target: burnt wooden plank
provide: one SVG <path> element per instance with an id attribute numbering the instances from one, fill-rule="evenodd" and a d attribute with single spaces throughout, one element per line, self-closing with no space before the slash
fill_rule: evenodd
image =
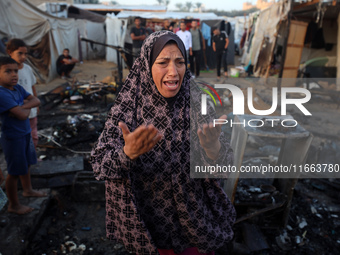
<path id="1" fill-rule="evenodd" d="M 82 156 L 78 156 L 76 157 L 68 158 L 52 160 L 48 160 L 39 162 L 35 165 L 31 166 L 31 176 L 44 176 L 57 175 L 75 172 L 82 171 L 84 168 L 83 158 Z"/>

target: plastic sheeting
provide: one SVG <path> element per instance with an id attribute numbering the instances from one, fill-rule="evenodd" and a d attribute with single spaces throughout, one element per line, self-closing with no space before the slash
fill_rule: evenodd
<path id="1" fill-rule="evenodd" d="M 48 81 L 52 80 L 57 75 L 56 70 L 56 59 L 62 52 L 64 47 L 68 47 L 72 56 L 78 58 L 78 50 L 77 27 L 74 20 L 57 18 L 47 14 L 34 7 L 26 1 L 12 0 L 2 0 L 0 3 L 0 34 L 1 38 L 6 37 L 9 39 L 14 38 L 19 38 L 24 40 L 31 48 L 29 59 L 36 73 L 41 70 L 39 78 Z"/>
<path id="2" fill-rule="evenodd" d="M 248 22 L 249 18 L 247 15 L 246 17 L 242 16 L 237 16 L 239 17 L 228 17 L 227 20 L 231 25 L 234 30 L 235 42 L 237 41 L 238 42 L 240 41 L 243 35 L 245 28 L 249 29 L 248 28 Z"/>
<path id="3" fill-rule="evenodd" d="M 270 58 L 275 45 L 278 29 L 278 24 L 283 20 L 287 19 L 287 16 L 290 9 L 290 3 L 278 2 L 266 9 L 260 12 L 259 16 L 256 21 L 254 37 L 253 37 L 250 50 L 248 48 L 249 53 L 245 61 L 246 65 L 250 61 L 256 71 L 254 73 L 255 76 L 260 76 L 263 68 L 262 67 L 269 64 Z M 261 50 L 263 51 L 264 48 L 266 52 L 265 55 L 265 59 L 261 58 L 261 63 L 258 63 L 258 60 Z"/>
<path id="4" fill-rule="evenodd" d="M 106 22 L 106 28 L 107 34 L 106 43 L 110 45 L 124 47 L 124 42 L 127 31 L 127 20 L 124 20 L 113 17 L 107 17 Z M 116 50 L 108 47 L 106 49 L 106 61 L 111 62 L 117 63 L 117 55 Z"/>
<path id="5" fill-rule="evenodd" d="M 106 39 L 105 23 L 101 23 L 93 22 L 85 20 L 77 20 L 76 23 L 80 33 L 80 36 L 92 40 L 97 41 L 101 43 L 105 43 Z M 83 60 L 88 60 L 93 59 L 104 58 L 105 56 L 106 51 L 105 46 L 104 46 L 97 44 L 93 44 L 83 41 L 81 43 L 81 50 L 83 58 Z"/>
<path id="6" fill-rule="evenodd" d="M 96 23 L 85 20 L 78 20 L 61 18 L 55 17 L 40 10 L 25 0 L 2 0 L 0 3 L 0 39 L 5 38 L 9 39 L 16 38 L 23 39 L 30 48 L 28 61 L 40 81 L 44 82 L 48 82 L 57 77 L 56 66 L 56 61 L 59 55 L 62 54 L 64 48 L 69 48 L 70 54 L 74 57 L 79 59 L 79 50 L 78 31 L 80 35 L 96 41 L 105 42 L 105 36 L 104 23 Z M 89 45 L 83 41 L 81 44 L 83 59 L 89 59 L 102 57 L 106 54 L 103 46 L 93 45 Z"/>

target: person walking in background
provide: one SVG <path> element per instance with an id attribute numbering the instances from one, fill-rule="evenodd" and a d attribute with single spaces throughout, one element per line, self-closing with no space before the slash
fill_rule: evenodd
<path id="1" fill-rule="evenodd" d="M 70 49 L 66 48 L 63 50 L 63 54 L 59 56 L 56 62 L 57 68 L 57 72 L 61 77 L 63 79 L 67 78 L 71 78 L 70 74 L 78 60 L 69 55 L 69 50 Z"/>
<path id="2" fill-rule="evenodd" d="M 6 49 L 11 58 L 15 60 L 18 64 L 18 83 L 30 94 L 37 97 L 37 93 L 35 88 L 36 80 L 35 76 L 34 76 L 32 68 L 28 65 L 24 63 L 26 60 L 28 52 L 27 46 L 23 40 L 19 39 L 13 39 L 8 42 Z M 31 130 L 31 134 L 35 148 L 37 147 L 38 143 L 38 132 L 37 127 L 38 119 L 37 117 L 39 109 L 38 107 L 36 108 L 32 108 L 30 112 L 29 118 Z"/>
<path id="3" fill-rule="evenodd" d="M 191 55 L 192 55 L 192 37 L 190 32 L 186 30 L 186 25 L 184 21 L 181 21 L 180 24 L 180 30 L 176 32 L 176 35 L 181 39 L 184 44 L 186 52 L 187 60 L 186 58 L 187 63 L 189 61 L 188 56 Z M 191 66 L 191 63 L 190 64 Z"/>
<path id="4" fill-rule="evenodd" d="M 213 35 L 214 33 L 213 40 L 213 51 L 215 52 L 217 68 L 217 79 L 219 80 L 221 75 L 220 73 L 221 65 L 221 61 L 223 62 L 224 74 L 226 77 L 228 76 L 227 69 L 226 53 L 229 42 L 228 35 L 227 37 L 226 33 L 221 33 L 219 29 L 215 26 L 213 29 Z"/>
<path id="5" fill-rule="evenodd" d="M 28 119 L 31 109 L 40 105 L 39 99 L 30 94 L 21 86 L 17 84 L 18 80 L 18 63 L 13 59 L 9 57 L 0 57 L 0 104 L 1 132 L 0 143 L 4 153 L 7 164 L 8 174 L 6 180 L 6 191 L 9 201 L 8 212 L 19 214 L 25 214 L 31 212 L 33 208 L 20 204 L 17 192 L 19 178 L 23 188 L 23 196 L 28 197 L 39 197 L 46 196 L 46 193 L 35 190 L 32 188 L 30 172 L 29 169 L 30 165 L 38 163 L 35 150 L 31 135 L 31 131 L 30 124 Z"/>
<path id="6" fill-rule="evenodd" d="M 205 41 L 201 32 L 197 25 L 197 21 L 193 20 L 191 23 L 191 27 L 190 31 L 192 38 L 192 52 L 190 55 L 190 67 L 191 73 L 196 75 L 196 77 L 199 77 L 200 73 L 200 62 L 201 54 L 202 50 L 205 51 Z"/>
<path id="7" fill-rule="evenodd" d="M 131 28 L 131 30 L 130 34 L 133 42 L 133 46 L 132 53 L 134 54 L 133 58 L 134 60 L 136 59 L 136 55 L 139 55 L 140 53 L 142 44 L 146 37 L 146 30 L 145 28 L 141 26 L 141 18 L 136 16 L 134 20 L 135 26 Z"/>

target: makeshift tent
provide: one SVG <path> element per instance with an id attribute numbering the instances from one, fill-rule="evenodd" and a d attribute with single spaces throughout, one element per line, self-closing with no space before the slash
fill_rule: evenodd
<path id="1" fill-rule="evenodd" d="M 105 26 L 106 18 L 104 15 L 97 14 L 89 11 L 83 10 L 71 5 L 68 8 L 67 12 L 68 14 L 68 18 L 73 18 L 77 19 L 80 36 L 88 39 L 96 41 L 102 43 L 106 43 L 106 24 Z M 81 58 L 88 60 L 93 59 L 104 58 L 106 53 L 106 48 L 102 45 L 90 43 L 82 41 L 80 46 L 81 48 Z"/>
<path id="2" fill-rule="evenodd" d="M 67 17 L 70 18 L 81 19 L 85 19 L 89 21 L 100 23 L 104 23 L 105 21 L 105 16 L 103 15 L 97 14 L 93 12 L 85 10 L 82 9 L 72 5 L 68 7 L 67 11 L 68 15 Z"/>
<path id="3" fill-rule="evenodd" d="M 226 19 L 231 25 L 234 31 L 234 34 L 235 42 L 240 41 L 243 35 L 245 28 L 248 28 L 248 23 L 249 17 L 247 16 L 239 16 L 235 17 L 229 17 Z"/>
<path id="4" fill-rule="evenodd" d="M 107 14 L 106 25 L 106 32 L 107 34 L 106 43 L 110 45 L 117 46 L 124 48 L 124 43 L 125 39 L 127 32 L 127 20 L 123 19 L 119 19 L 111 15 Z M 117 51 L 114 49 L 107 47 L 106 50 L 106 61 L 111 62 L 117 63 Z"/>
<path id="5" fill-rule="evenodd" d="M 339 1 L 314 1 L 309 3 L 294 3 L 292 9 L 292 20 L 296 20 L 300 22 L 305 22 L 306 26 L 307 26 L 306 35 L 303 42 L 303 47 L 301 55 L 300 67 L 300 73 L 309 74 L 311 77 L 340 78 L 340 45 L 339 41 L 340 37 L 340 5 Z M 340 83 L 338 78 L 338 85 L 337 90 L 340 90 Z M 323 63 L 319 59 L 327 59 L 327 61 Z"/>
<path id="6" fill-rule="evenodd" d="M 281 1 L 275 3 L 266 9 L 259 13 L 258 17 L 254 18 L 256 22 L 253 26 L 253 35 L 250 41 L 251 43 L 247 47 L 245 53 L 246 55 L 244 63 L 247 65 L 250 64 L 255 67 L 253 68 L 255 76 L 264 76 L 268 73 L 273 51 L 276 44 L 278 30 L 280 22 L 287 19 L 288 12 L 290 11 L 290 0 L 288 3 Z"/>
<path id="7" fill-rule="evenodd" d="M 114 14 L 108 14 L 106 16 L 82 9 L 77 7 L 73 5 L 67 7 L 68 18 L 74 18 L 82 21 L 79 21 L 80 35 L 82 37 L 100 43 L 100 44 L 93 43 L 82 41 L 81 44 L 81 58 L 87 59 L 91 59 L 102 58 L 106 56 L 106 60 L 112 62 L 117 63 L 116 54 L 115 50 L 101 45 L 105 43 L 116 46 L 124 46 L 121 42 L 122 33 L 125 32 L 124 28 L 123 21 L 117 19 Z M 49 9 L 57 9 L 60 3 L 54 3 L 57 7 Z M 52 3 L 47 3 L 44 5 L 52 5 Z"/>
<path id="8" fill-rule="evenodd" d="M 25 0 L 2 0 L 0 3 L 0 39 L 7 38 L 7 39 L 18 38 L 23 39 L 30 48 L 29 53 L 28 62 L 32 67 L 38 79 L 43 82 L 47 82 L 57 77 L 56 66 L 56 61 L 58 57 L 62 52 L 64 48 L 69 48 L 72 56 L 78 59 L 82 56 L 85 59 L 91 59 L 105 57 L 105 50 L 104 46 L 96 45 L 79 41 L 79 37 L 84 37 L 104 43 L 106 39 L 105 30 L 105 23 L 92 22 L 88 20 L 82 19 L 77 20 L 68 18 L 59 18 L 42 11 Z"/>
<path id="9" fill-rule="evenodd" d="M 80 37 L 81 37 L 96 41 L 101 43 L 105 43 L 106 39 L 106 28 L 105 23 L 91 22 L 92 21 L 82 20 L 76 20 L 79 33 Z M 84 60 L 88 60 L 95 59 L 104 58 L 106 53 L 106 48 L 103 46 L 98 44 L 94 44 L 82 41 L 80 45 L 81 49 L 81 59 Z"/>
<path id="10" fill-rule="evenodd" d="M 228 24 L 229 22 L 231 26 L 234 31 L 234 40 L 233 40 L 235 45 L 234 48 L 235 48 L 235 52 L 240 55 L 241 54 L 240 43 L 245 30 L 249 28 L 248 26 L 249 22 L 248 23 L 249 17 L 247 16 L 238 16 L 236 17 L 229 17 L 227 18 Z"/>
<path id="11" fill-rule="evenodd" d="M 253 32 L 253 36 L 250 41 L 251 42 L 244 56 L 246 60 L 242 63 L 253 65 L 254 75 L 267 77 L 271 71 L 280 77 L 285 78 L 296 78 L 299 73 L 297 69 L 307 65 L 300 65 L 307 61 L 315 58 L 327 56 L 328 59 L 338 58 L 338 72 L 337 77 L 340 76 L 339 68 L 340 64 L 339 57 L 339 40 L 340 4 L 336 1 L 321 1 L 302 2 L 295 1 L 291 7 L 291 1 L 287 2 L 277 2 L 270 7 L 256 14 L 249 15 L 250 20 L 254 20 Z M 319 75 L 323 73 L 322 77 L 326 77 L 334 76 L 336 65 L 336 61 L 328 61 L 326 66 L 320 66 L 319 72 L 313 71 L 313 75 Z M 272 70 L 269 69 L 274 62 Z M 290 20 L 288 15 L 291 11 Z M 337 88 L 340 90 L 340 83 Z"/>
<path id="12" fill-rule="evenodd" d="M 14 38 L 18 38 L 22 39 L 30 46 L 29 59 L 36 73 L 40 79 L 48 81 L 52 80 L 57 75 L 56 70 L 56 60 L 62 52 L 64 48 L 69 48 L 71 55 L 77 58 L 79 57 L 78 50 L 77 22 L 73 19 L 58 18 L 43 12 L 31 4 L 24 0 L 2 0 L 0 3 L 0 39 L 6 37 L 9 39 Z"/>

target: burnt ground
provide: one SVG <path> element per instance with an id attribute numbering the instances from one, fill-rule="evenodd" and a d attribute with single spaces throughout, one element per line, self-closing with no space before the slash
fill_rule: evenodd
<path id="1" fill-rule="evenodd" d="M 36 233 L 25 254 L 113 254 L 122 255 L 129 254 L 122 246 L 106 239 L 105 234 L 105 201 L 97 201 L 91 202 L 83 201 L 79 201 L 74 197 L 69 195 L 73 191 L 68 187 L 53 190 L 53 195 L 52 200 L 46 212 L 40 228 Z"/>
<path id="2" fill-rule="evenodd" d="M 72 104 L 61 104 L 50 110 L 42 110 L 39 117 L 39 130 L 46 136 L 40 138 L 38 152 L 38 156 L 42 156 L 43 160 L 72 159 L 72 157 L 82 156 L 84 160 L 84 171 L 73 176 L 72 182 L 61 187 L 51 187 L 50 198 L 43 215 L 30 239 L 26 241 L 26 248 L 17 254 L 129 254 L 122 246 L 106 239 L 105 234 L 105 202 L 103 183 L 95 181 L 91 172 L 91 167 L 88 161 L 90 152 L 104 125 L 109 104 L 102 101 L 95 102 L 83 102 Z M 336 179 L 300 179 L 295 187 L 287 226 L 281 226 L 280 221 L 282 217 L 280 210 L 267 212 L 238 223 L 234 225 L 235 237 L 231 246 L 220 249 L 217 255 L 232 254 L 318 254 L 323 255 L 334 254 L 340 254 L 340 182 Z M 311 163 L 320 162 L 339 163 L 339 112 L 337 104 L 325 98 L 317 97 L 310 106 L 317 118 L 312 122 L 302 116 L 296 111 L 292 110 L 292 115 L 308 130 L 315 134 L 307 162 Z M 255 198 L 264 193 L 258 190 L 260 184 L 274 184 L 267 180 L 255 182 L 251 180 L 243 179 L 239 181 L 236 197 L 236 208 L 238 212 L 238 218 L 245 214 L 273 204 L 273 200 L 279 201 L 277 193 L 272 193 L 266 196 L 260 201 Z M 268 161 L 268 153 L 275 158 L 275 152 L 279 146 L 279 142 L 255 141 L 247 149 L 244 160 L 256 163 L 257 158 L 263 158 Z M 94 119 L 88 120 L 83 114 L 91 115 Z M 0 250 L 3 255 L 10 254 L 5 250 Z M 231 132 L 226 130 L 228 136 Z M 322 123 L 328 124 L 323 127 Z M 51 137 L 57 144 L 52 142 Z"/>
<path id="3" fill-rule="evenodd" d="M 234 248 L 222 248 L 218 254 L 236 254 L 339 254 L 340 248 L 340 183 L 335 179 L 331 180 L 325 179 L 300 179 L 295 188 L 287 227 L 282 227 L 279 223 L 282 216 L 279 212 L 269 212 L 236 224 L 234 228 L 235 232 Z M 61 254 L 64 249 L 70 249 L 65 243 L 72 240 L 78 247 L 82 244 L 86 245 L 86 250 L 82 251 L 78 248 L 67 254 L 128 254 L 123 247 L 105 239 L 105 201 L 99 196 L 89 203 L 87 198 L 79 198 L 79 192 L 73 186 L 53 189 L 52 200 L 41 225 L 28 248 L 27 254 Z M 69 111 L 65 113 L 52 113 L 53 119 L 49 113 L 42 113 L 39 119 L 39 128 L 52 127 L 56 130 L 68 130 L 68 132 L 60 133 L 60 137 L 55 139 L 65 147 L 74 151 L 90 151 L 104 124 L 108 105 L 84 106 L 90 110 L 85 111 L 95 117 L 89 123 L 95 127 L 90 133 L 88 129 L 88 124 L 79 122 L 76 135 L 72 136 L 72 129 L 68 129 L 67 116 L 81 116 L 84 112 L 81 107 L 75 112 Z M 247 149 L 245 161 L 266 156 L 267 151 L 258 146 L 273 146 L 268 149 L 278 148 L 279 142 L 273 142 L 267 141 L 263 143 L 253 144 Z M 53 148 L 41 146 L 39 154 L 44 154 L 47 158 L 64 157 L 72 157 L 72 152 L 68 150 L 59 148 L 49 142 Z M 260 183 L 249 183 L 249 180 L 240 180 L 237 191 L 248 190 L 252 187 L 259 187 Z M 261 236 L 256 240 L 262 245 L 254 246 L 251 250 L 246 246 L 248 234 Z M 324 155 L 332 155 L 334 151 L 327 147 L 317 148 L 313 145 L 314 150 L 319 150 L 319 159 Z M 94 180 L 90 178 L 91 182 L 77 187 L 89 185 L 94 193 L 100 190 Z M 91 167 L 88 161 L 88 154 L 84 153 L 84 171 L 91 171 Z M 239 216 L 245 213 L 245 208 L 236 204 Z M 257 206 L 248 206 L 246 210 L 257 210 Z M 308 161 L 313 162 L 312 152 Z M 48 141 L 41 139 L 41 145 Z M 255 195 L 248 191 L 250 197 Z M 317 135 L 316 140 L 321 139 Z M 261 202 L 268 204 L 265 200 Z"/>

